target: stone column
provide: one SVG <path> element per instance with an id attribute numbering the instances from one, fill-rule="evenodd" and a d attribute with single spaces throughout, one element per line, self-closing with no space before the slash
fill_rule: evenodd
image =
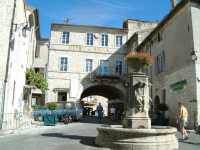
<path id="1" fill-rule="evenodd" d="M 151 101 L 149 95 L 148 78 L 145 73 L 138 72 L 134 72 L 128 75 L 127 82 L 129 84 L 127 90 L 128 90 L 127 93 L 126 98 L 127 96 L 127 101 L 128 111 L 126 112 L 126 116 L 123 121 L 123 127 L 126 128 L 138 129 L 141 128 L 150 129 L 151 127 L 151 121 L 148 115 L 149 105 Z"/>

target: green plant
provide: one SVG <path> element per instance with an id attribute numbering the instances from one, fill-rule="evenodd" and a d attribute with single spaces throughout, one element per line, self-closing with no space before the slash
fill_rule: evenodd
<path id="1" fill-rule="evenodd" d="M 33 105 L 30 107 L 32 107 L 34 111 L 40 108 L 42 106 L 35 104 L 37 105 Z"/>
<path id="2" fill-rule="evenodd" d="M 157 105 L 156 108 L 157 112 L 163 111 L 161 112 L 163 113 L 160 113 L 163 118 L 165 118 L 165 111 L 168 111 L 169 110 L 169 106 L 168 105 L 164 103 L 161 103 Z M 158 114 L 157 113 L 157 115 L 158 115 Z"/>
<path id="3" fill-rule="evenodd" d="M 168 105 L 164 103 L 161 103 L 157 105 L 156 110 L 161 111 L 168 111 L 169 110 L 169 106 Z"/>
<path id="4" fill-rule="evenodd" d="M 47 108 L 51 110 L 55 110 L 59 107 L 58 106 L 55 102 L 49 102 L 51 103 L 47 103 Z"/>
<path id="5" fill-rule="evenodd" d="M 14 109 L 14 118 L 16 119 L 18 115 L 19 114 L 18 109 Z"/>
<path id="6" fill-rule="evenodd" d="M 150 65 L 152 66 L 153 62 L 154 61 L 152 56 L 151 56 L 147 53 L 139 53 L 135 52 L 137 53 L 130 53 L 124 57 L 124 60 L 127 62 L 133 60 L 138 60 L 141 64 L 145 65 L 143 66 L 144 68 Z"/>
<path id="7" fill-rule="evenodd" d="M 42 73 L 40 72 L 35 72 L 30 66 L 29 70 L 27 67 L 27 76 L 30 81 L 30 85 L 34 85 L 35 86 L 42 91 L 43 94 L 45 94 L 45 91 L 48 90 L 48 84 L 46 80 L 46 78 L 45 80 L 42 76 Z"/>

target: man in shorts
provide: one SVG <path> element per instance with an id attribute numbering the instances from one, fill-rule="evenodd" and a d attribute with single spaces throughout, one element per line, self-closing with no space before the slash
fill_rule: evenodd
<path id="1" fill-rule="evenodd" d="M 110 108 L 111 118 L 112 122 L 114 120 L 115 110 L 115 109 L 112 105 L 112 108 Z"/>
<path id="2" fill-rule="evenodd" d="M 188 120 L 188 114 L 187 110 L 182 104 L 182 102 L 178 102 L 179 110 L 179 114 L 178 119 L 176 123 L 178 124 L 178 122 L 180 122 L 180 126 L 182 137 L 183 138 L 179 139 L 181 141 L 186 140 L 190 137 L 187 135 L 186 129 L 185 131 L 184 127 L 187 126 Z"/>

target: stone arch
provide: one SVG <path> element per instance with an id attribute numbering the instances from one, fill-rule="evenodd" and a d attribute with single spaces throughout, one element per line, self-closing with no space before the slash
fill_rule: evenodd
<path id="1" fill-rule="evenodd" d="M 80 87 L 79 91 L 78 96 L 79 101 L 81 101 L 82 98 L 89 96 L 93 94 L 95 94 L 106 97 L 106 98 L 111 99 L 115 97 L 118 97 L 116 96 L 112 96 L 106 95 L 104 92 L 106 91 L 98 92 L 98 88 L 99 89 L 103 89 L 104 91 L 104 88 L 108 90 L 109 91 L 110 91 L 116 95 L 118 95 L 114 93 L 118 93 L 119 97 L 121 96 L 121 99 L 124 95 L 125 97 L 125 89 L 122 85 L 118 84 L 105 84 L 107 83 L 103 84 L 93 83 L 87 83 L 89 84 L 85 84 L 81 87 Z M 90 94 L 87 93 L 89 92 Z M 97 91 L 95 91 L 96 89 Z"/>
<path id="2" fill-rule="evenodd" d="M 118 88 L 114 86 L 108 85 L 94 85 L 92 86 L 91 86 L 85 89 L 80 96 L 80 100 L 84 98 L 85 97 L 92 95 L 98 95 L 108 98 L 110 100 L 116 99 L 120 99 L 124 96 L 124 92 L 122 91 Z"/>

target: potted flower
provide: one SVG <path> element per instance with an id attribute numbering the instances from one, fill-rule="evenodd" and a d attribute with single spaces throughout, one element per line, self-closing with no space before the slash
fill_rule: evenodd
<path id="1" fill-rule="evenodd" d="M 147 53 L 139 53 L 135 52 L 137 53 L 130 53 L 125 56 L 124 59 L 128 67 L 130 67 L 130 69 L 135 69 L 135 71 L 137 71 L 142 68 L 148 67 L 150 64 L 152 67 L 153 61 L 154 61 L 152 56 L 151 56 Z"/>
<path id="2" fill-rule="evenodd" d="M 45 114 L 44 117 L 44 124 L 47 125 L 56 125 L 57 123 L 57 115 L 55 110 L 59 107 L 58 106 L 55 102 L 49 102 L 51 103 L 47 103 L 47 107 L 50 111 L 51 109 L 51 114 Z"/>

